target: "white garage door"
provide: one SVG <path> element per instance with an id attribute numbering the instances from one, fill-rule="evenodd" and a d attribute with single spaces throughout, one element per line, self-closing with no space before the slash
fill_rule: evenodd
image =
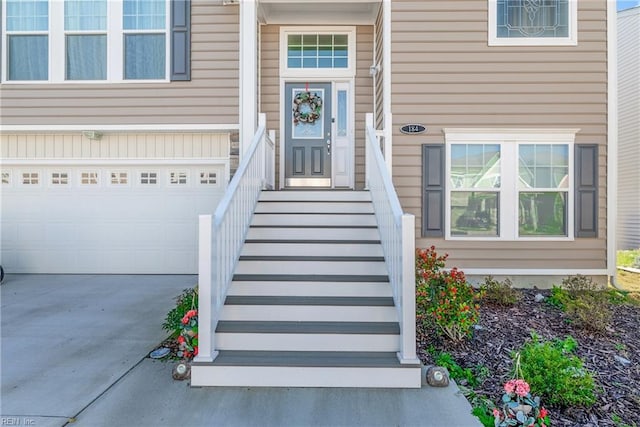
<path id="1" fill-rule="evenodd" d="M 14 166 L 2 168 L 1 222 L 2 266 L 10 273 L 193 274 L 197 273 L 197 227 L 199 214 L 213 212 L 224 191 L 224 165 L 136 166 L 130 164 L 119 166 Z"/>

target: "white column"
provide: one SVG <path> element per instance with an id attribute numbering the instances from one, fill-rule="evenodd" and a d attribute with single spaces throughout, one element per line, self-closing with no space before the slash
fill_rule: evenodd
<path id="1" fill-rule="evenodd" d="M 242 160 L 244 154 L 250 145 L 253 136 L 256 130 L 257 114 L 258 107 L 257 102 L 257 31 L 258 27 L 257 20 L 257 8 L 255 0 L 240 0 L 239 14 L 240 12 L 239 57 L 240 76 L 239 85 L 239 122 L 240 126 L 239 133 L 239 144 L 240 160 Z"/>
<path id="2" fill-rule="evenodd" d="M 392 177 L 393 136 L 392 105 L 392 92 L 391 77 L 392 73 L 391 66 L 391 37 L 392 33 L 391 28 L 391 0 L 383 0 L 383 59 L 382 63 L 383 81 L 383 106 L 384 120 L 383 124 L 384 132 L 384 155 L 389 173 Z"/>
<path id="3" fill-rule="evenodd" d="M 414 215 L 404 213 L 402 217 L 402 288 L 400 291 L 402 295 L 401 346 L 398 358 L 401 364 L 413 364 L 420 363 L 416 353 L 416 332 L 415 285 L 415 219 Z"/>

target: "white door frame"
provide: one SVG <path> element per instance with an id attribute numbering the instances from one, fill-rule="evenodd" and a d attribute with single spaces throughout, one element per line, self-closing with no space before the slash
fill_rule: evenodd
<path id="1" fill-rule="evenodd" d="M 278 189 L 285 189 L 285 140 L 284 135 L 285 119 L 286 113 L 291 110 L 285 104 L 285 83 L 303 83 L 309 81 L 330 83 L 332 88 L 331 98 L 332 100 L 332 107 L 331 144 L 332 148 L 331 161 L 331 189 L 336 188 L 335 184 L 336 162 L 333 150 L 337 133 L 337 94 L 338 90 L 348 89 L 348 130 L 349 146 L 347 150 L 350 159 L 348 159 L 349 169 L 349 182 L 347 186 L 341 186 L 340 188 L 355 189 L 355 183 L 355 78 L 327 78 L 325 79 L 317 77 L 309 78 L 280 78 L 280 97 L 279 120 L 280 137 L 279 152 L 279 178 Z"/>

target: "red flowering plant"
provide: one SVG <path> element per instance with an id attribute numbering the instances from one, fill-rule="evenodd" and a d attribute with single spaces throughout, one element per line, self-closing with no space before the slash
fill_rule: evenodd
<path id="1" fill-rule="evenodd" d="M 184 315 L 181 321 L 181 328 L 180 333 L 177 338 L 178 344 L 178 351 L 177 356 L 189 360 L 196 356 L 198 353 L 198 321 L 197 310 L 191 309 Z"/>
<path id="2" fill-rule="evenodd" d="M 549 412 L 541 405 L 540 396 L 533 397 L 530 393 L 530 387 L 528 383 L 521 378 L 508 380 L 503 387 L 505 392 L 502 397 L 502 409 L 493 408 L 493 414 L 496 427 L 521 426 L 533 426 L 537 427 L 550 426 Z M 521 377 L 520 360 L 520 355 L 516 354 L 515 369 L 516 377 Z"/>
<path id="3" fill-rule="evenodd" d="M 476 301 L 480 296 L 467 281 L 463 272 L 454 267 L 448 271 L 444 270 L 445 264 L 448 254 L 440 256 L 436 253 L 435 246 L 425 249 L 416 249 L 416 307 L 417 317 L 424 325 L 432 321 L 444 335 L 454 341 L 461 341 L 470 336 L 479 318 L 479 306 Z"/>

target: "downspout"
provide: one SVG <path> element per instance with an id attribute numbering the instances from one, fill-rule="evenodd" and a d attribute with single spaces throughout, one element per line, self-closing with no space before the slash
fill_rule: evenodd
<path id="1" fill-rule="evenodd" d="M 608 107 L 607 128 L 607 243 L 607 267 L 610 283 L 619 290 L 616 279 L 617 268 L 616 264 L 617 214 L 617 189 L 618 185 L 617 178 L 618 148 L 618 85 L 617 19 L 616 2 L 607 1 L 607 89 L 608 93 L 607 100 Z"/>

